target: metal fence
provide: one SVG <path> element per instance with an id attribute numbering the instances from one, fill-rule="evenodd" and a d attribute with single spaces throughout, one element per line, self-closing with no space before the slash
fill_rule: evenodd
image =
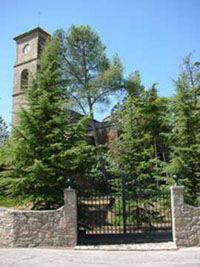
<path id="1" fill-rule="evenodd" d="M 171 211 L 170 192 L 157 190 L 149 192 L 142 192 L 132 193 L 131 190 L 121 190 L 121 191 L 104 194 L 94 193 L 78 195 L 79 232 L 90 234 L 116 234 L 137 233 L 149 231 L 166 231 L 171 230 Z"/>

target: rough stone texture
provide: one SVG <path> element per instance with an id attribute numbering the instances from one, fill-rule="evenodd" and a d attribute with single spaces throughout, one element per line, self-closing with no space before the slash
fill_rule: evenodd
<path id="1" fill-rule="evenodd" d="M 13 223 L 13 216 L 11 212 L 7 209 L 0 208 L 0 247 L 12 247 L 12 245 L 14 237 L 13 232 L 14 228 Z"/>
<path id="2" fill-rule="evenodd" d="M 57 210 L 41 211 L 22 211 L 7 209 L 0 209 L 0 247 L 33 247 L 40 246 L 38 247 L 47 246 L 60 247 L 64 246 L 67 247 L 76 245 L 77 237 L 77 228 L 76 207 L 76 203 L 73 202 L 76 201 L 76 194 L 74 190 L 65 190 L 65 199 L 66 201 L 64 206 Z"/>
<path id="3" fill-rule="evenodd" d="M 71 246 L 75 246 L 77 243 L 77 202 L 77 195 L 74 190 L 70 189 L 66 189 L 64 192 L 64 202 L 65 204 L 64 209 L 66 221 L 67 228 L 68 242 L 69 242 L 68 245 Z"/>
<path id="4" fill-rule="evenodd" d="M 177 247 L 181 247 L 200 246 L 200 207 L 195 207 L 187 205 L 184 202 L 184 187 L 182 186 L 175 186 L 171 188 L 172 211 L 173 234 L 173 238 L 175 243 Z"/>

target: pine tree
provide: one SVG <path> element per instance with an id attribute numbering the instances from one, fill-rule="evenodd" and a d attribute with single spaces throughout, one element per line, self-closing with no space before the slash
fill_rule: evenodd
<path id="1" fill-rule="evenodd" d="M 170 131 L 168 124 L 168 118 L 167 114 L 168 106 L 168 99 L 159 97 L 154 84 L 150 90 L 145 90 L 141 83 L 138 71 L 132 76 L 131 76 L 126 85 L 128 94 L 120 109 L 119 115 L 120 127 L 122 132 L 119 143 L 119 162 L 124 166 L 125 172 L 129 177 L 129 184 L 132 192 L 136 191 L 140 189 L 147 190 L 154 190 L 159 184 L 160 179 L 163 183 L 166 178 L 163 167 L 168 160 L 169 154 L 167 143 L 168 141 L 168 135 Z"/>
<path id="2" fill-rule="evenodd" d="M 121 88 L 122 84 L 122 64 L 117 56 L 114 57 L 113 62 L 106 57 L 105 48 L 99 36 L 91 27 L 83 25 L 77 26 L 72 25 L 67 34 L 62 30 L 58 30 L 55 34 L 60 40 L 62 44 L 61 52 L 62 62 L 62 66 L 64 70 L 64 74 L 69 83 L 68 90 L 69 96 L 76 106 L 82 113 L 91 117 L 91 123 L 93 130 L 95 145 L 99 144 L 98 134 L 95 123 L 95 107 L 99 104 L 109 104 L 109 96 Z"/>
<path id="3" fill-rule="evenodd" d="M 173 113 L 173 132 L 174 146 L 172 147 L 171 162 L 169 166 L 170 171 L 175 174 L 177 173 L 180 179 L 179 183 L 186 187 L 186 199 L 188 203 L 195 205 L 200 204 L 200 72 L 199 63 L 192 63 L 191 58 L 191 54 L 184 59 L 183 70 L 175 84 L 176 86 L 176 94 L 173 100 L 173 105 L 172 109 Z"/>
<path id="4" fill-rule="evenodd" d="M 106 49 L 99 36 L 91 27 L 83 25 L 77 26 L 72 25 L 72 26 L 67 34 L 62 30 L 58 30 L 55 35 L 61 40 L 62 46 L 62 65 L 65 77 L 69 82 L 68 91 L 70 99 L 82 113 L 89 116 L 91 120 L 92 133 L 93 135 L 95 145 L 97 148 L 97 160 L 100 164 L 101 171 L 104 181 L 108 181 L 108 176 L 106 170 L 103 150 L 100 144 L 99 132 L 95 120 L 95 109 L 100 106 L 104 105 L 104 110 L 109 103 L 110 96 L 117 92 L 122 86 L 122 64 L 117 56 L 114 57 L 113 61 L 108 59 L 105 52 Z"/>
<path id="5" fill-rule="evenodd" d="M 29 105 L 28 109 L 20 111 L 20 124 L 13 129 L 13 134 L 5 151 L 6 155 L 5 160 L 8 166 L 7 170 L 2 173 L 0 181 L 1 187 L 6 188 L 6 192 L 9 196 L 18 198 L 24 201 L 31 201 L 33 204 L 33 208 L 54 208 L 62 204 L 63 198 L 63 190 L 67 185 L 67 179 L 71 174 L 76 176 L 79 172 L 83 175 L 87 168 L 88 157 L 83 156 L 90 150 L 84 141 L 85 135 L 83 122 L 75 123 L 70 111 L 69 110 L 68 99 L 65 88 L 67 82 L 62 79 L 62 72 L 60 66 L 60 43 L 57 38 L 53 38 L 45 47 L 40 60 L 40 67 L 38 75 L 33 80 L 30 87 L 26 93 Z"/>
<path id="6" fill-rule="evenodd" d="M 126 194 L 131 197 L 128 199 L 131 215 L 129 219 L 134 221 L 138 226 L 145 222 L 152 226 L 152 222 L 158 222 L 162 215 L 157 212 L 154 208 L 155 204 L 159 197 L 162 197 L 162 193 L 161 188 L 165 189 L 165 186 L 167 178 L 164 169 L 169 156 L 168 146 L 167 145 L 169 132 L 170 132 L 168 121 L 168 99 L 159 97 L 154 84 L 151 89 L 147 90 L 141 85 L 140 77 L 138 71 L 128 79 L 126 87 L 128 93 L 118 111 L 116 115 L 117 117 L 117 124 L 121 133 L 118 147 L 119 151 L 118 156 L 118 162 L 123 172 L 122 181 L 124 185 Z"/>

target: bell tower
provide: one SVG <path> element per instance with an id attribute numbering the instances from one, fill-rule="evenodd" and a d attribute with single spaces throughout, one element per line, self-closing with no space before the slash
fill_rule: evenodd
<path id="1" fill-rule="evenodd" d="M 12 120 L 12 124 L 16 126 L 17 120 L 17 113 L 20 109 L 20 107 L 27 107 L 27 102 L 24 95 L 24 92 L 28 86 L 31 78 L 37 71 L 39 63 L 39 57 L 46 40 L 50 38 L 50 34 L 45 31 L 39 27 L 37 27 L 14 38 L 16 45 L 16 59 L 14 67 L 14 80 L 13 93 Z"/>

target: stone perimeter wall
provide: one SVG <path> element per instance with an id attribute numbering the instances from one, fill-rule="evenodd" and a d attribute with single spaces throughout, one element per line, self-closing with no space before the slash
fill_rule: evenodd
<path id="1" fill-rule="evenodd" d="M 10 211 L 7 209 L 0 208 L 0 247 L 12 247 L 13 239 L 13 217 Z"/>
<path id="2" fill-rule="evenodd" d="M 61 208 L 57 210 L 41 211 L 22 211 L 7 209 L 0 209 L 0 247 L 43 247 L 41 246 L 50 247 L 72 247 L 76 245 L 77 241 L 77 220 L 76 197 L 76 193 L 72 190 L 65 190 L 64 196 L 65 200 L 65 205 Z"/>
<path id="3" fill-rule="evenodd" d="M 183 247 L 200 246 L 200 207 L 195 207 L 187 205 L 184 202 L 184 187 L 182 186 L 175 186 L 171 188 L 172 211 L 173 236 L 174 243 L 175 243 L 177 247 Z"/>
<path id="4" fill-rule="evenodd" d="M 75 191 L 71 189 L 66 189 L 64 193 L 64 206 L 58 210 L 40 211 L 22 211 L 0 208 L 0 247 L 59 247 L 74 247 L 77 243 L 77 197 Z M 200 246 L 200 207 L 194 207 L 184 204 L 184 186 L 176 186 L 171 188 L 172 215 L 173 233 L 173 240 L 177 247 Z"/>

